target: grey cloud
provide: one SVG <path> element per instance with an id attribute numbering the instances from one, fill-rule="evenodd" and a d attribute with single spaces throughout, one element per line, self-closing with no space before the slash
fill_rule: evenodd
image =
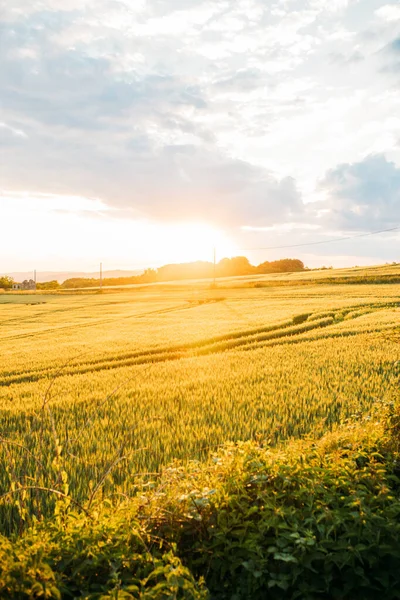
<path id="1" fill-rule="evenodd" d="M 171 3 L 171 0 L 153 0 L 151 9 L 153 13 L 158 16 L 163 16 L 171 14 L 171 12 L 179 11 L 188 9 L 188 5 L 187 0 L 173 0 Z M 191 0 L 190 6 L 194 8 L 209 4 L 209 0 Z"/>
<path id="2" fill-rule="evenodd" d="M 0 33 L 5 50 L 0 75 L 0 90 L 3 108 L 13 113 L 17 112 L 42 124 L 62 126 L 84 130 L 118 128 L 118 120 L 132 116 L 137 120 L 152 114 L 156 115 L 176 111 L 183 107 L 192 107 L 200 112 L 208 106 L 202 91 L 193 78 L 184 75 L 176 76 L 159 67 L 158 72 L 141 74 L 134 67 L 120 72 L 115 69 L 115 58 L 120 50 L 121 42 L 113 31 L 114 54 L 104 53 L 104 48 L 93 55 L 93 48 L 83 44 L 70 48 L 57 44 L 57 37 L 75 23 L 77 12 L 60 13 L 42 12 L 20 19 L 14 23 L 6 23 L 0 28 Z"/>
<path id="3" fill-rule="evenodd" d="M 396 74 L 400 74 L 400 36 L 399 36 L 391 42 L 389 46 L 389 50 L 395 58 L 386 68 L 385 70 Z"/>
<path id="4" fill-rule="evenodd" d="M 258 69 L 241 69 L 232 75 L 221 79 L 217 81 L 213 84 L 213 88 L 218 91 L 231 92 L 239 91 L 240 92 L 244 92 L 266 86 L 267 84 L 267 79 L 266 74 L 264 74 Z M 273 83 L 269 80 L 268 84 L 272 87 Z"/>
<path id="5" fill-rule="evenodd" d="M 383 154 L 369 155 L 362 161 L 350 164 L 342 164 L 329 171 L 319 186 L 327 193 L 329 199 L 325 202 L 318 203 L 313 209 L 323 209 L 329 211 L 322 216 L 322 220 L 339 229 L 374 229 L 393 226 L 400 224 L 400 169 L 392 162 L 388 161 Z"/>
<path id="6" fill-rule="evenodd" d="M 353 52 L 353 39 L 345 42 L 334 56 L 338 43 L 335 38 L 320 50 L 316 44 L 335 29 L 323 10 L 319 17 L 306 1 L 287 2 L 288 12 L 284 17 L 271 14 L 271 6 L 262 2 L 217 2 L 194 0 L 189 4 L 183 0 L 152 0 L 135 21 L 129 13 L 135 2 L 99 2 L 88 7 L 76 1 L 74 11 L 43 10 L 4 25 L 0 32 L 6 51 L 0 73 L 0 91 L 8 123 L 21 116 L 20 128 L 27 131 L 27 140 L 15 140 L 9 130 L 3 143 L 8 152 L 4 173 L 5 181 L 12 189 L 17 183 L 25 188 L 100 197 L 123 213 L 169 219 L 207 218 L 223 225 L 270 225 L 309 218 L 310 211 L 305 209 L 292 177 L 277 178 L 267 170 L 230 157 L 221 147 L 231 129 L 249 137 L 266 135 L 270 122 L 284 114 L 290 130 L 289 118 L 311 108 L 314 92 L 290 91 L 290 84 L 310 76 L 311 70 L 293 72 L 296 64 L 320 58 L 321 77 L 311 64 L 321 83 L 314 97 L 322 105 L 340 83 L 337 69 L 326 69 L 327 55 L 340 64 L 362 61 L 362 52 Z M 380 156 L 352 165 L 340 165 L 328 173 L 321 185 L 332 198 L 320 208 L 328 208 L 331 221 L 338 227 L 366 227 L 371 215 L 380 222 L 390 221 L 386 214 L 389 205 L 394 211 L 400 199 L 387 186 L 391 176 L 398 186 L 398 169 Z M 200 7 L 210 8 L 210 20 L 194 20 L 187 35 L 140 34 L 134 28 L 152 18 Z M 235 100 L 235 92 L 243 93 L 263 88 L 275 90 L 286 83 L 283 95 L 254 94 L 258 101 Z M 398 38 L 386 50 L 393 57 L 398 55 Z M 220 58 L 213 59 L 213 44 L 221 44 Z M 238 20 L 239 29 L 230 29 L 228 16 Z M 343 87 L 351 94 L 353 82 L 351 74 Z M 253 6 L 261 11 L 251 18 Z M 282 25 L 284 35 L 279 36 L 278 26 Z M 198 50 L 203 44 L 207 47 L 204 53 Z M 376 200 L 368 195 L 373 188 Z M 52 7 L 63 3 L 52 0 Z"/>
<path id="7" fill-rule="evenodd" d="M 343 53 L 338 52 L 330 53 L 329 57 L 332 64 L 336 64 L 341 66 L 344 65 L 349 65 L 361 62 L 365 59 L 364 55 L 358 51 L 354 51 L 347 55 Z"/>
<path id="8" fill-rule="evenodd" d="M 171 113 L 165 113 L 162 118 L 162 126 L 167 130 L 177 133 L 191 134 L 198 138 L 207 144 L 211 144 L 215 143 L 216 139 L 214 132 L 198 124 L 196 124 L 190 120 L 178 114 L 170 112 Z"/>
<path id="9" fill-rule="evenodd" d="M 27 136 L 25 132 L 21 129 L 12 123 L 13 124 L 0 123 L 0 147 L 5 147 L 5 148 L 25 143 Z"/>
<path id="10" fill-rule="evenodd" d="M 0 76 L 1 94 L 4 108 L 20 112 L 42 123 L 63 125 L 83 129 L 114 127 L 113 119 L 129 116 L 141 117 L 152 112 L 162 112 L 188 105 L 200 110 L 206 108 L 206 102 L 203 98 L 199 89 L 173 77 L 150 75 L 136 79 L 135 74 L 131 72 L 131 81 L 122 81 L 112 75 L 109 62 L 102 58 L 93 59 L 71 50 L 52 58 L 42 60 L 37 71 L 32 71 L 27 59 L 18 62 L 19 77 L 16 81 L 15 61 L 5 66 Z"/>
<path id="11" fill-rule="evenodd" d="M 152 187 L 151 200 L 147 206 L 145 202 L 140 206 L 143 211 L 148 210 L 155 216 L 159 215 L 167 219 L 207 218 L 222 225 L 270 225 L 283 222 L 292 216 L 301 212 L 302 202 L 293 180 L 289 177 L 279 180 L 264 169 L 253 166 L 245 162 L 226 157 L 213 151 L 208 152 L 201 148 L 188 146 L 165 148 L 152 165 L 160 178 L 158 184 Z M 139 182 L 139 189 L 143 186 Z"/>
<path id="12" fill-rule="evenodd" d="M 400 36 L 397 36 L 388 43 L 384 45 L 379 52 L 380 57 L 384 64 L 384 66 L 380 68 L 380 73 L 396 74 L 400 74 Z"/>
<path id="13" fill-rule="evenodd" d="M 214 148 L 189 145 L 158 146 L 144 134 L 137 134 L 129 140 L 111 144 L 89 139 L 84 142 L 71 139 L 60 141 L 51 137 L 42 137 L 10 150 L 10 160 L 4 170 L 5 184 L 23 178 L 25 188 L 58 193 L 68 193 L 98 197 L 122 214 L 174 221 L 205 220 L 227 227 L 235 227 L 243 225 L 271 225 L 295 218 L 303 211 L 302 201 L 294 180 L 289 177 L 278 179 L 265 169 L 226 156 Z"/>
<path id="14" fill-rule="evenodd" d="M 399 36 L 391 42 L 388 47 L 389 50 L 396 54 L 400 54 L 400 36 Z"/>

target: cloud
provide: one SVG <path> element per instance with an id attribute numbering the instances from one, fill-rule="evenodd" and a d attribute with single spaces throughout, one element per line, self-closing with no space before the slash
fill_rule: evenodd
<path id="1" fill-rule="evenodd" d="M 396 4 L 388 4 L 381 7 L 374 12 L 377 16 L 385 21 L 391 22 L 400 20 L 400 7 Z"/>
<path id="2" fill-rule="evenodd" d="M 269 225 L 282 222 L 301 212 L 302 202 L 293 179 L 289 177 L 278 179 L 265 169 L 223 155 L 211 150 L 205 151 L 202 147 L 188 146 L 165 148 L 152 160 L 150 170 L 157 174 L 157 184 L 152 186 L 152 193 L 148 206 L 143 198 L 151 172 L 143 179 L 143 172 L 139 173 L 136 182 L 135 202 L 145 212 L 149 212 L 152 216 L 175 220 L 200 219 L 208 219 L 223 226 L 258 225 Z"/>
<path id="3" fill-rule="evenodd" d="M 330 57 L 332 64 L 336 64 L 342 66 L 354 64 L 358 63 L 364 60 L 365 56 L 358 50 L 353 50 L 355 51 L 349 54 L 345 54 L 338 52 L 331 52 Z"/>
<path id="4" fill-rule="evenodd" d="M 257 89 L 264 86 L 269 83 L 265 73 L 257 68 L 252 69 L 240 69 L 235 73 L 216 81 L 213 86 L 216 92 L 230 94 L 233 92 L 241 92 L 248 93 L 249 91 Z"/>
<path id="5" fill-rule="evenodd" d="M 27 140 L 25 146 L 14 151 L 18 158 L 5 165 L 2 178 L 8 188 L 13 181 L 23 178 L 24 184 L 28 189 L 101 198 L 108 205 L 127 217 L 169 221 L 207 221 L 227 228 L 245 225 L 272 225 L 290 220 L 303 211 L 302 201 L 294 180 L 289 177 L 279 178 L 266 169 L 228 156 L 211 144 L 157 144 L 149 137 L 143 134 L 132 136 L 122 144 L 106 148 L 106 131 L 98 140 L 104 140 L 97 146 L 90 145 L 90 135 L 87 143 L 76 146 L 73 138 L 60 142 L 56 139 Z M 33 157 L 33 147 L 38 151 Z"/>
<path id="6" fill-rule="evenodd" d="M 0 146 L 5 146 L 5 147 L 23 142 L 27 137 L 26 132 L 19 128 L 11 126 L 11 125 L 0 121 Z"/>
<path id="7" fill-rule="evenodd" d="M 113 1 L 105 0 L 33 0 L 26 9 L 24 0 L 5 5 L 5 19 L 0 33 L 5 51 L 0 76 L 0 84 L 4 115 L 2 150 L 7 156 L 2 173 L 6 186 L 16 190 L 19 184 L 38 191 L 99 197 L 126 216 L 143 216 L 155 219 L 208 219 L 225 226 L 272 226 L 309 218 L 301 200 L 328 168 L 338 163 L 325 178 L 324 190 L 339 194 L 332 174 L 369 152 L 381 151 L 400 161 L 386 112 L 400 110 L 397 94 L 382 102 L 382 90 L 392 85 L 391 74 L 379 72 L 379 60 L 390 55 L 390 68 L 394 69 L 398 52 L 393 5 L 363 8 L 363 3 L 340 0 L 278 0 L 272 4 L 256 0 L 195 0 Z M 337 225 L 348 226 L 357 209 L 339 203 L 337 211 L 343 210 L 343 218 L 328 204 Z M 373 41 L 362 33 L 370 27 L 374 32 Z M 377 58 L 378 48 L 387 49 Z"/>
<path id="8" fill-rule="evenodd" d="M 370 155 L 360 162 L 341 164 L 327 172 L 319 187 L 329 198 L 324 202 L 320 202 L 313 205 L 312 209 L 321 211 L 320 221 L 337 229 L 348 230 L 371 230 L 400 225 L 400 168 L 396 167 L 395 163 L 388 161 L 383 154 Z"/>
<path id="9" fill-rule="evenodd" d="M 198 109 L 205 108 L 206 103 L 198 86 L 192 81 L 184 77 L 178 78 L 172 75 L 153 73 L 140 74 L 131 68 L 122 76 L 114 71 L 113 61 L 107 56 L 91 56 L 85 51 L 54 47 L 49 41 L 49 31 L 42 25 L 38 26 L 38 17 L 34 16 L 5 31 L 4 37 L 7 55 L 0 73 L 0 83 L 2 90 L 2 104 L 4 109 L 26 115 L 40 123 L 85 129 L 118 128 L 117 120 L 135 113 L 136 119 L 173 110 L 186 106 Z M 53 32 L 61 30 L 70 20 L 63 15 L 45 19 Z M 34 56 L 32 47 L 27 47 L 21 55 L 21 46 L 28 41 L 39 49 Z M 45 52 L 49 45 L 52 51 Z"/>
<path id="10" fill-rule="evenodd" d="M 392 52 L 396 54 L 400 54 L 400 36 L 399 36 L 395 39 L 389 44 L 388 49 Z"/>
<path id="11" fill-rule="evenodd" d="M 346 9 L 349 4 L 349 0 L 310 0 L 310 5 L 314 8 L 316 8 L 320 10 L 324 10 L 330 12 L 337 12 Z"/>
<path id="12" fill-rule="evenodd" d="M 391 40 L 389 44 L 385 45 L 381 52 L 384 58 L 385 66 L 380 70 L 384 73 L 388 73 L 397 75 L 400 74 L 400 36 L 398 36 Z"/>

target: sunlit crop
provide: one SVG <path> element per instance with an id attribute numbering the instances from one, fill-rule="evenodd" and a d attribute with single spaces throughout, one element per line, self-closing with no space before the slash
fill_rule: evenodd
<path id="1" fill-rule="evenodd" d="M 263 440 L 273 444 L 290 437 L 319 436 L 353 415 L 367 410 L 377 399 L 389 401 L 399 398 L 400 358 L 400 285 L 312 285 L 295 287 L 259 288 L 250 287 L 207 289 L 203 284 L 144 288 L 115 293 L 84 295 L 49 295 L 13 296 L 13 303 L 0 304 L 0 432 L 0 459 L 6 467 L 0 471 L 0 489 L 2 493 L 17 485 L 62 489 L 62 473 L 68 473 L 68 490 L 78 502 L 84 501 L 95 487 L 103 496 L 134 493 L 138 479 L 146 478 L 174 459 L 203 459 L 225 441 Z M 55 499 L 35 490 L 25 493 L 27 511 L 38 516 L 51 512 Z M 3 505 L 0 511 L 0 528 L 7 532 L 18 520 L 14 505 Z"/>

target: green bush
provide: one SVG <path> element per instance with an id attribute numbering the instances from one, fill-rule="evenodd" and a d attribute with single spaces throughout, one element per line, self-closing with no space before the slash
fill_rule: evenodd
<path id="1" fill-rule="evenodd" d="M 171 599 L 204 600 L 209 596 L 201 583 L 197 584 L 187 568 L 183 567 L 172 546 L 169 551 L 160 551 L 139 524 L 132 519 L 132 511 L 119 510 L 115 511 L 106 510 L 100 517 L 89 518 L 71 513 L 67 518 L 48 521 L 31 528 L 21 537 L 11 541 L 0 537 L 0 596 L 2 600 L 19 600 L 35 598 L 45 598 L 57 600 L 62 598 L 109 599 Z"/>
<path id="2" fill-rule="evenodd" d="M 207 583 L 214 598 L 226 599 L 235 597 L 252 599 L 273 598 L 377 598 L 380 593 L 387 598 L 398 598 L 400 581 L 400 503 L 393 497 L 384 477 L 384 466 L 362 454 L 350 460 L 342 459 L 334 469 L 316 454 L 315 461 L 308 457 L 306 468 L 280 464 L 278 471 L 256 454 L 244 457 L 244 463 L 251 462 L 229 490 L 212 500 L 215 510 L 207 528 L 207 534 L 201 537 L 193 549 L 198 555 L 191 564 L 195 572 L 208 572 Z"/>
<path id="3" fill-rule="evenodd" d="M 327 435 L 318 442 L 291 442 L 284 450 L 259 448 L 253 443 L 226 446 L 213 460 L 207 471 L 195 464 L 180 470 L 176 466 L 166 472 L 162 481 L 166 513 L 171 516 L 162 525 L 163 536 L 177 542 L 178 553 L 196 576 L 204 575 L 212 598 L 216 600 L 275 599 L 349 599 L 400 598 L 400 502 L 398 496 L 399 481 L 393 473 L 393 454 L 386 454 L 390 445 L 378 423 L 366 421 L 355 428 L 348 426 L 339 432 Z"/>
<path id="4" fill-rule="evenodd" d="M 141 599 L 170 598 L 224 600 L 298 599 L 391 600 L 400 598 L 400 481 L 396 475 L 400 419 L 397 407 L 380 405 L 380 412 L 388 410 L 386 421 L 380 422 L 373 416 L 359 422 L 346 424 L 318 440 L 291 441 L 276 448 L 250 442 L 226 445 L 206 463 L 192 462 L 184 465 L 177 462 L 164 470 L 157 482 L 148 482 L 131 498 L 115 504 L 105 501 L 91 509 L 91 517 L 75 513 L 64 499 L 58 503 L 54 519 L 36 523 L 14 539 L 0 538 L 0 597 L 5 600 L 30 598 Z"/>

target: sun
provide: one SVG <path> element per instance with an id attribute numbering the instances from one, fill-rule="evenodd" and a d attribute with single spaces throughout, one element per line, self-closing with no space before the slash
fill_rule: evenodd
<path id="1" fill-rule="evenodd" d="M 198 261 L 213 261 L 215 252 L 217 261 L 226 256 L 232 256 L 235 252 L 235 244 L 226 232 L 213 225 L 203 222 L 186 222 L 176 223 L 166 222 L 119 220 L 111 220 L 106 222 L 94 224 L 97 232 L 89 236 L 86 251 L 98 254 L 102 252 L 103 262 L 109 264 L 111 268 L 156 267 L 172 263 L 184 263 Z"/>
<path id="2" fill-rule="evenodd" d="M 211 225 L 204 223 L 189 222 L 189 223 L 174 224 L 168 225 L 163 224 L 154 226 L 157 231 L 156 239 L 153 243 L 152 252 L 156 261 L 160 264 L 168 258 L 167 262 L 172 262 L 213 261 L 215 251 L 217 261 L 224 256 L 230 256 L 234 250 L 234 245 L 225 232 Z"/>

